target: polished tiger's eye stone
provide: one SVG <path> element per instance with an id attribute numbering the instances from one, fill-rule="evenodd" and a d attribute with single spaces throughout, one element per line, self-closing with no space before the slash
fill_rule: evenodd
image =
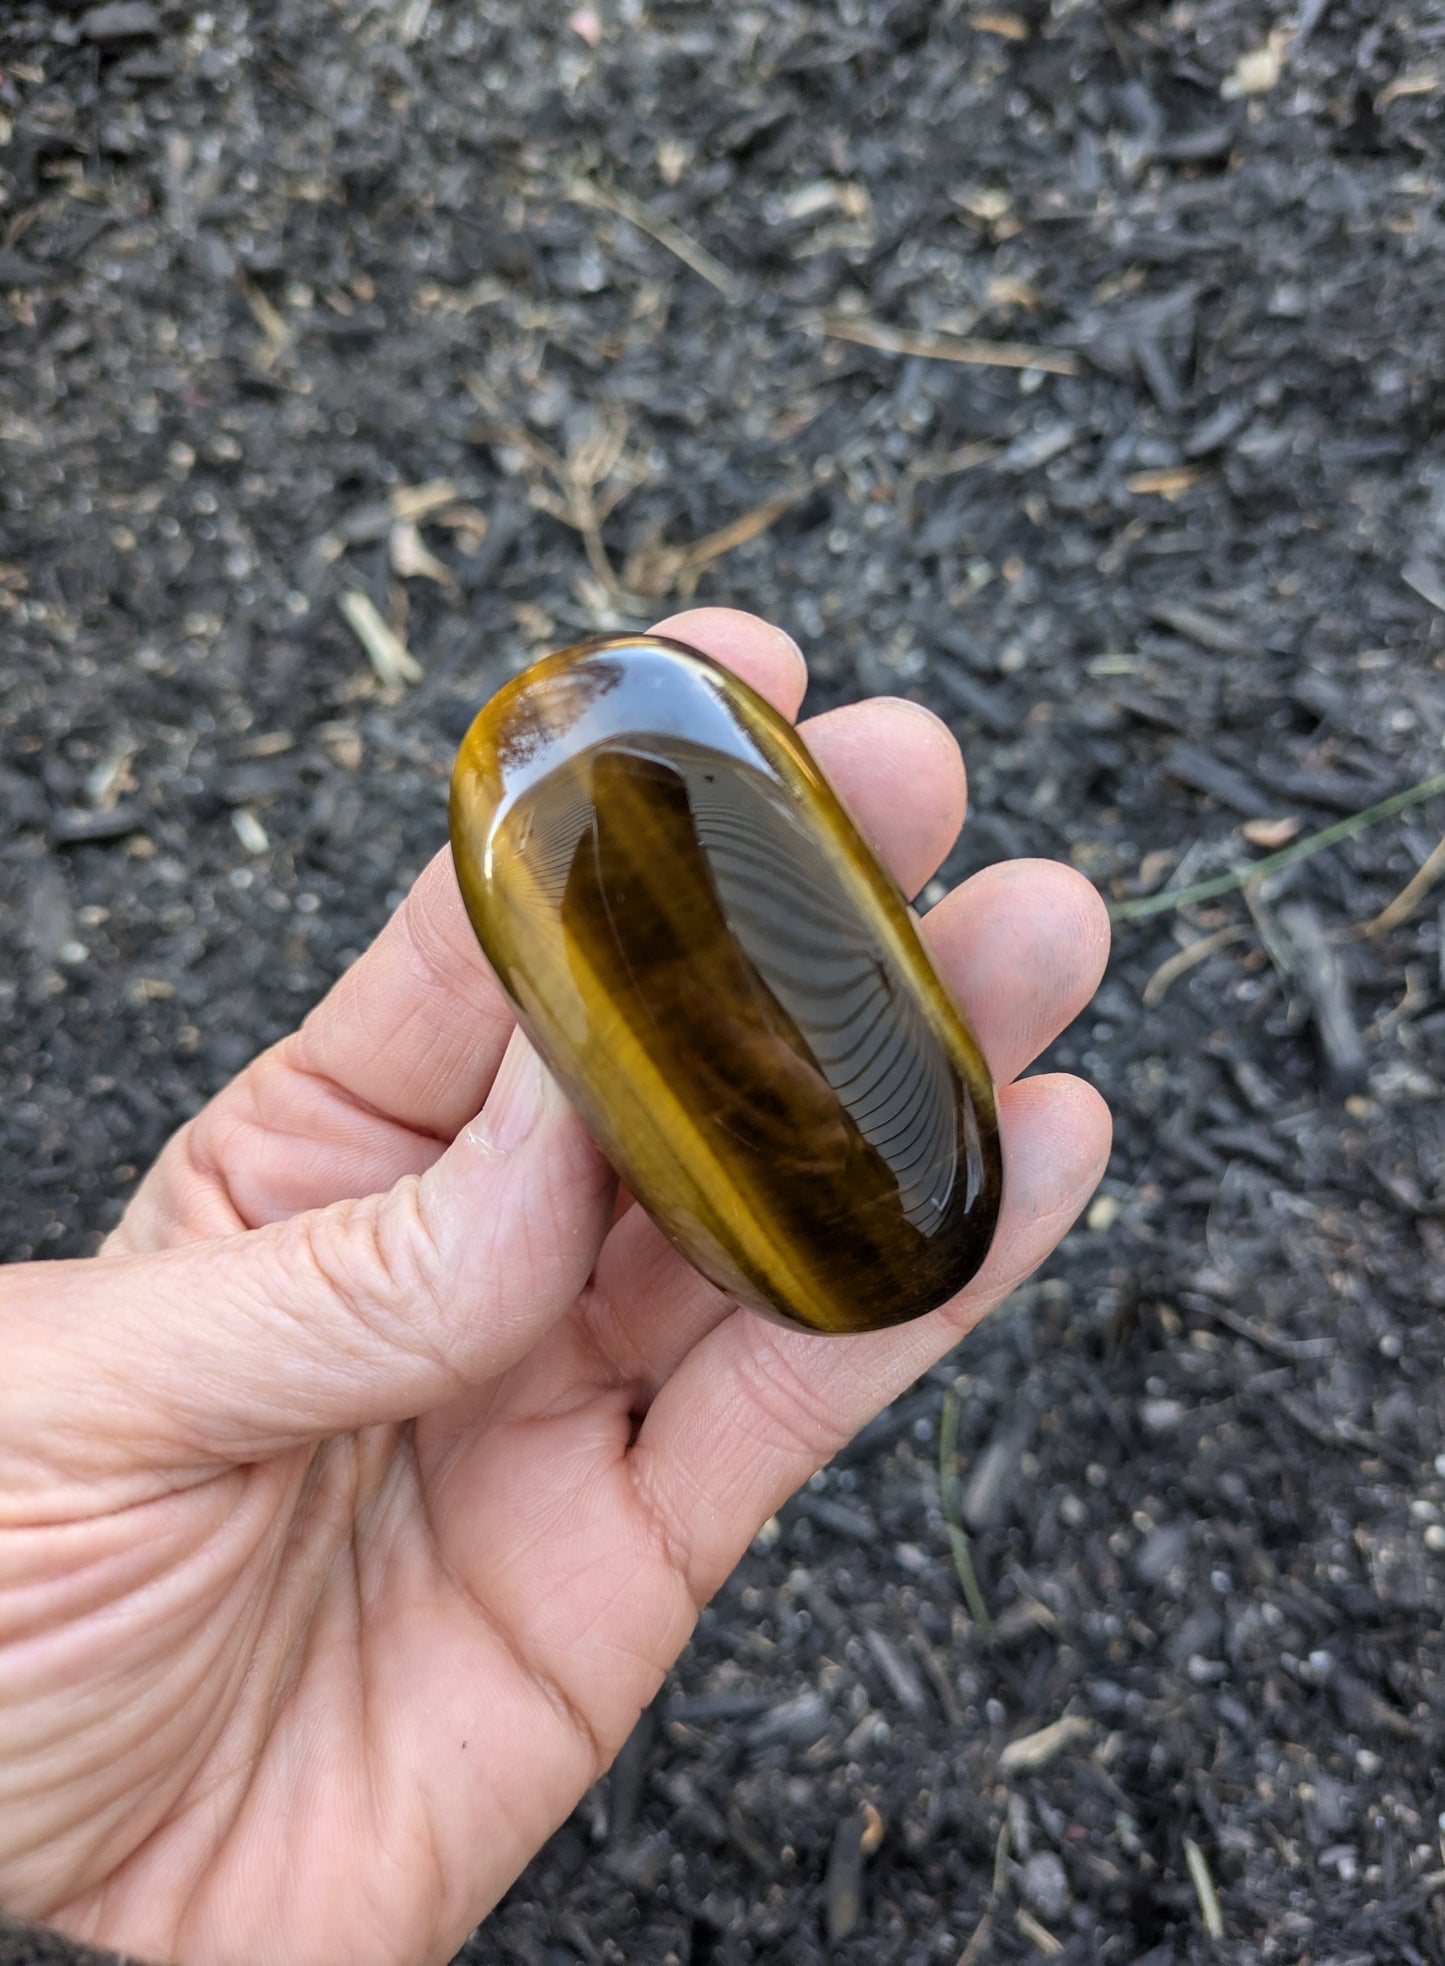
<path id="1" fill-rule="evenodd" d="M 476 718 L 459 751 L 451 791 L 451 838 L 461 889 L 480 942 L 535 1046 L 636 1198 L 698 1269 L 751 1307 L 817 1331 L 858 1333 L 930 1311 L 968 1282 L 987 1252 L 1000 1205 L 1001 1169 L 994 1090 L 978 1046 L 930 963 L 908 908 L 791 727 L 755 692 L 709 658 L 671 641 L 639 635 L 592 639 L 540 661 L 503 687 Z"/>

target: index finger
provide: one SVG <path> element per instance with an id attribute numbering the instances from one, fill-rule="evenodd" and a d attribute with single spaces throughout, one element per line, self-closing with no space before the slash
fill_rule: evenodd
<path id="1" fill-rule="evenodd" d="M 499 1064 L 513 1025 L 512 1013 L 482 955 L 463 907 L 448 849 L 431 861 L 378 938 L 305 1021 L 295 1042 L 297 1068 L 329 1081 L 371 1112 L 419 1134 L 447 1143 L 479 1109 Z M 753 617 L 727 608 L 698 609 L 662 622 L 655 631 L 685 639 L 735 671 L 791 719 L 801 704 L 807 680 L 805 660 L 791 636 Z"/>

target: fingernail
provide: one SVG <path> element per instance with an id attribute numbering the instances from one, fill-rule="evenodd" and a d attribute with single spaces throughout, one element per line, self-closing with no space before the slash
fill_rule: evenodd
<path id="1" fill-rule="evenodd" d="M 806 690 L 809 678 L 807 660 L 803 650 L 795 638 L 787 631 L 773 624 L 773 633 L 777 638 L 791 653 L 795 661 L 801 685 Z"/>
<path id="2" fill-rule="evenodd" d="M 541 1113 L 546 1092 L 543 1066 L 520 1028 L 513 1035 L 494 1084 L 480 1115 L 468 1128 L 474 1140 L 486 1150 L 499 1156 L 513 1153 L 531 1133 Z"/>

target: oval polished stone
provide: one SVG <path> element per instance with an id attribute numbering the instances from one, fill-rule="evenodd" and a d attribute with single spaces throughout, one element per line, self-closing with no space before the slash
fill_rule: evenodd
<path id="1" fill-rule="evenodd" d="M 750 1307 L 817 1331 L 854 1332 L 889 1326 L 936 1308 L 971 1278 L 987 1251 L 1001 1204 L 1001 1167 L 994 1089 L 979 1048 L 932 966 L 909 909 L 793 730 L 755 691 L 708 658 L 675 642 L 639 635 L 593 639 L 542 660 L 504 686 L 477 716 L 460 749 L 451 786 L 451 839 L 463 897 L 480 942 L 533 1043 L 638 1201 L 699 1269 Z"/>

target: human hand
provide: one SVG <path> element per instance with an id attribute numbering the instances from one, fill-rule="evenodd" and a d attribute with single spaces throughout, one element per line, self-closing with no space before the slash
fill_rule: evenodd
<path id="1" fill-rule="evenodd" d="M 614 1178 L 520 1035 L 473 939 L 446 854 L 435 859 L 378 940 L 294 1035 L 263 1055 L 170 1143 L 99 1259 L 0 1271 L 0 1901 L 86 1939 L 196 1966 L 387 1966 L 446 1960 L 611 1759 L 690 1635 L 696 1615 L 782 1500 L 1045 1258 L 1086 1201 L 1108 1156 L 1109 1118 L 1097 1094 L 1066 1075 L 1009 1083 L 1089 1000 L 1108 950 L 1104 910 L 1085 880 L 1052 862 L 1013 862 L 978 875 L 933 911 L 923 928 L 998 1077 L 1007 1169 L 1005 1210 L 985 1269 L 962 1296 L 930 1317 L 876 1337 L 816 1338 L 756 1319 L 694 1273 L 636 1208 L 614 1219 Z M 831 712 L 806 726 L 809 744 L 905 891 L 916 891 L 945 857 L 963 815 L 963 771 L 951 737 L 916 707 L 885 700 Z M 794 645 L 751 617 L 702 609 L 663 627 L 726 662 L 792 715 L 806 682 Z"/>

